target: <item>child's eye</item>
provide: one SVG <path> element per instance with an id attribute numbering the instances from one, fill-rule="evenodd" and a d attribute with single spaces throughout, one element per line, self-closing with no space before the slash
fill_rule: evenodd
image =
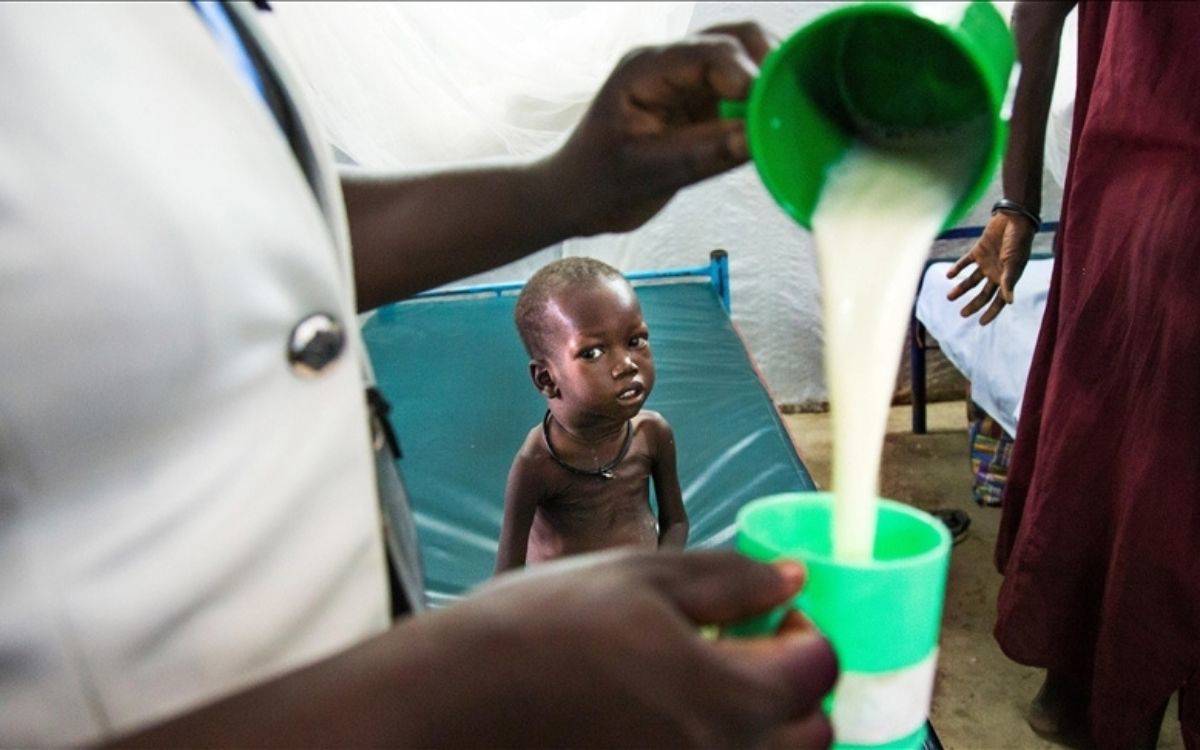
<path id="1" fill-rule="evenodd" d="M 579 356 L 584 360 L 593 361 L 599 359 L 604 351 L 599 347 L 592 347 L 581 352 Z"/>
<path id="2" fill-rule="evenodd" d="M 643 348 L 648 345 L 648 336 L 644 335 L 638 335 L 630 339 L 629 346 L 632 348 L 638 349 Z"/>

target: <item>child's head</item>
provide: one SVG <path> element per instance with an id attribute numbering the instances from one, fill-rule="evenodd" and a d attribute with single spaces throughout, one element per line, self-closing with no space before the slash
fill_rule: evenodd
<path id="1" fill-rule="evenodd" d="M 515 311 L 517 328 L 531 360 L 529 369 L 535 385 L 551 402 L 552 411 L 561 409 L 581 414 L 627 418 L 640 410 L 654 384 L 654 364 L 648 341 L 648 330 L 634 289 L 617 270 L 595 259 L 575 257 L 558 260 L 542 268 L 527 282 L 518 299 Z"/>

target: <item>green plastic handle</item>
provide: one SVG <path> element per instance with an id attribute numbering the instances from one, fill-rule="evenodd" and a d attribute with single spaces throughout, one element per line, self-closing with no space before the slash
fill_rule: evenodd
<path id="1" fill-rule="evenodd" d="M 748 108 L 748 100 L 741 101 L 727 100 L 721 100 L 719 103 L 719 116 L 723 119 L 746 119 Z"/>

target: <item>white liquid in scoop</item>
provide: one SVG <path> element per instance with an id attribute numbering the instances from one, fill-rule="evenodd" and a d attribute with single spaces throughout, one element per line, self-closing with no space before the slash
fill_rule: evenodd
<path id="1" fill-rule="evenodd" d="M 841 560 L 869 560 L 873 557 L 881 454 L 897 369 L 919 275 L 934 239 L 965 186 L 962 154 L 971 152 L 961 140 L 916 153 L 883 151 L 864 145 L 855 146 L 829 173 L 812 221 L 823 292 L 826 379 L 830 397 L 833 434 L 832 488 L 834 493 L 833 554 Z"/>

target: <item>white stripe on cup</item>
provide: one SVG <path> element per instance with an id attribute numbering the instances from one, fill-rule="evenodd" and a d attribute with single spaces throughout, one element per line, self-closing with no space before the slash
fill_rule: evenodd
<path id="1" fill-rule="evenodd" d="M 831 718 L 837 743 L 872 745 L 882 744 L 903 738 L 916 731 L 925 723 L 931 699 L 936 668 L 937 652 L 936 647 L 925 659 L 910 667 L 892 671 L 875 673 L 843 672 L 835 688 L 835 699 Z"/>

